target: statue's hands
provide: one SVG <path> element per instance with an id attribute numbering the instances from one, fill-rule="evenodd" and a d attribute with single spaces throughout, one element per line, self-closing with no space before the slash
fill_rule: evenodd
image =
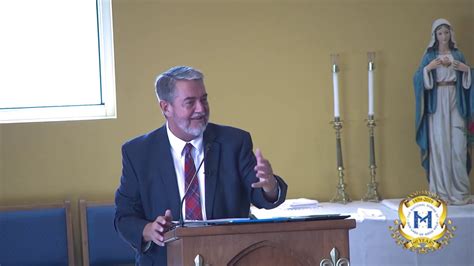
<path id="1" fill-rule="evenodd" d="M 437 58 L 433 60 L 426 66 L 426 68 L 429 72 L 430 71 L 436 68 L 442 64 L 443 64 L 442 60 L 439 58 Z"/>
<path id="2" fill-rule="evenodd" d="M 468 72 L 470 69 L 470 67 L 463 63 L 459 61 L 455 60 L 453 62 L 453 68 L 456 70 L 464 72 Z"/>
<path id="3" fill-rule="evenodd" d="M 449 67 L 452 63 L 449 57 L 446 56 L 442 58 L 442 65 L 446 66 L 444 67 Z"/>

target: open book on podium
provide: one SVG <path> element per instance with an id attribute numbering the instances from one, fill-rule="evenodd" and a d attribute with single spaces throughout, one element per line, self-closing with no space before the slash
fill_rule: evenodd
<path id="1" fill-rule="evenodd" d="M 189 220 L 185 221 L 184 226 L 187 227 L 213 226 L 214 225 L 228 225 L 245 224 L 268 223 L 289 222 L 306 221 L 329 220 L 335 220 L 344 219 L 350 217 L 349 215 L 331 214 L 319 214 L 317 215 L 280 217 L 262 218 L 248 217 L 250 218 L 231 218 L 221 219 L 199 220 Z"/>
<path id="2" fill-rule="evenodd" d="M 273 209 L 260 209 L 253 206 L 251 208 L 251 215 L 256 218 L 261 219 L 266 219 L 280 217 L 290 217 L 294 218 L 303 217 L 321 217 L 322 220 L 325 216 L 328 219 L 343 219 L 348 217 L 347 215 L 343 215 L 336 213 L 328 212 L 319 206 L 319 202 L 316 200 L 304 198 L 299 198 L 297 199 L 288 199 L 279 206 Z"/>
<path id="3" fill-rule="evenodd" d="M 266 223 L 288 222 L 303 221 L 330 220 L 335 220 L 344 219 L 350 217 L 349 215 L 343 215 L 335 213 L 322 213 L 317 211 L 318 206 L 318 202 L 315 200 L 301 198 L 299 199 L 289 199 L 276 208 L 269 210 L 263 209 L 259 209 L 253 206 L 251 208 L 250 218 L 230 218 L 222 219 L 200 220 L 186 220 L 184 226 L 187 227 L 194 227 L 218 225 L 237 224 Z"/>

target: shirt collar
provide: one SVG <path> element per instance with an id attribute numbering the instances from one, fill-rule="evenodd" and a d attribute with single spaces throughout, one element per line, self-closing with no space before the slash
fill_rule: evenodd
<path id="1" fill-rule="evenodd" d="M 166 126 L 168 138 L 172 149 L 174 150 L 175 154 L 183 155 L 182 152 L 187 142 L 184 141 L 174 135 L 169 128 L 168 123 L 166 123 Z M 193 145 L 194 149 L 195 147 L 196 153 L 194 154 L 199 154 L 202 152 L 203 144 L 203 134 L 201 134 L 201 135 L 194 139 L 188 142 Z"/>

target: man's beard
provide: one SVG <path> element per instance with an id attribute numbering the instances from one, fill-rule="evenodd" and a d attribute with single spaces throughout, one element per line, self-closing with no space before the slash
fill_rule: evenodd
<path id="1" fill-rule="evenodd" d="M 178 121 L 177 125 L 185 133 L 194 137 L 198 137 L 199 136 L 203 133 L 207 126 L 209 117 L 206 117 L 205 122 L 199 126 L 197 127 L 191 127 L 191 123 L 190 122 L 188 126 L 186 125 L 187 121 Z"/>

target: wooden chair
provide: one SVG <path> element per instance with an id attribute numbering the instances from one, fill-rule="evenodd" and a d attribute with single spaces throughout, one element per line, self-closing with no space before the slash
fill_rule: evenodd
<path id="1" fill-rule="evenodd" d="M 135 261 L 135 252 L 118 234 L 115 230 L 114 226 L 115 206 L 112 201 L 102 202 L 91 202 L 81 199 L 79 202 L 79 208 L 81 231 L 81 235 L 82 257 L 84 266 L 93 265 L 134 265 Z"/>
<path id="2" fill-rule="evenodd" d="M 15 206 L 0 206 L 0 266 L 19 265 L 67 265 L 74 266 L 74 259 L 73 238 L 70 201 L 56 204 L 38 204 Z"/>

